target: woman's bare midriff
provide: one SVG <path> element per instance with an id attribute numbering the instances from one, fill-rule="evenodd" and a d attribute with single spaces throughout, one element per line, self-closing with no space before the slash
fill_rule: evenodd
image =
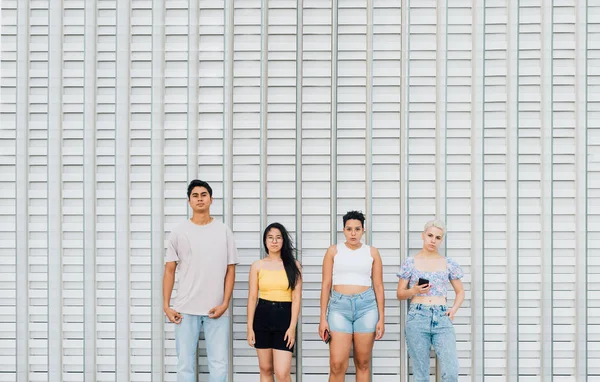
<path id="1" fill-rule="evenodd" d="M 358 294 L 364 292 L 370 288 L 370 286 L 354 285 L 335 285 L 333 288 L 336 292 L 349 295 L 352 294 Z"/>
<path id="2" fill-rule="evenodd" d="M 446 298 L 442 296 L 413 296 L 411 299 L 411 304 L 415 304 L 436 305 L 446 305 Z"/>

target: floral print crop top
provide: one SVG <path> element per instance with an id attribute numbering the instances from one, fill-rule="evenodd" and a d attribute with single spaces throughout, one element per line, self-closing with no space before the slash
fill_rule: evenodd
<path id="1" fill-rule="evenodd" d="M 445 271 L 431 272 L 426 272 L 418 270 L 415 266 L 414 257 L 408 257 L 403 263 L 400 270 L 397 274 L 398 278 L 410 280 L 408 287 L 411 288 L 416 284 L 419 278 L 423 278 L 429 280 L 431 287 L 428 294 L 418 294 L 415 296 L 439 296 L 446 297 L 449 280 L 453 280 L 463 278 L 464 274 L 459 264 L 454 260 L 450 258 L 446 258 L 447 266 Z"/>

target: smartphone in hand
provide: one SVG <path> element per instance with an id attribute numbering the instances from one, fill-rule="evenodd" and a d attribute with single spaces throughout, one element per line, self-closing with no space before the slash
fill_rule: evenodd
<path id="1" fill-rule="evenodd" d="M 422 285 L 429 284 L 429 280 L 428 279 L 420 278 L 419 279 L 417 285 Z"/>
<path id="2" fill-rule="evenodd" d="M 331 338 L 331 336 L 329 330 L 326 329 L 324 333 L 325 339 L 324 341 L 327 345 L 330 342 Z"/>

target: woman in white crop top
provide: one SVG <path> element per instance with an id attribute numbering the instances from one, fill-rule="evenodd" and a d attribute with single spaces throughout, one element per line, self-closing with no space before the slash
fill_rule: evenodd
<path id="1" fill-rule="evenodd" d="M 375 339 L 379 340 L 384 334 L 384 293 L 381 258 L 377 249 L 361 243 L 361 239 L 364 233 L 364 215 L 357 211 L 351 211 L 343 216 L 345 243 L 330 246 L 325 254 L 322 271 L 322 286 L 320 304 L 320 312 L 319 337 L 330 345 L 330 382 L 343 381 L 348 365 L 351 345 L 354 344 L 354 361 L 356 369 L 356 382 L 370 382 L 371 355 Z"/>

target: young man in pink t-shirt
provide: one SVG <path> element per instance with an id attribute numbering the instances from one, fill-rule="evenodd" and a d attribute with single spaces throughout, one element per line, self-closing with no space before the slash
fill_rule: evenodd
<path id="1" fill-rule="evenodd" d="M 175 323 L 176 350 L 178 359 L 177 368 L 177 382 L 192 382 L 196 381 L 197 346 L 201 329 L 205 333 L 209 375 L 209 382 L 226 382 L 228 378 L 229 344 L 229 315 L 228 308 L 233 290 L 235 278 L 235 265 L 238 261 L 237 249 L 230 229 L 209 215 L 212 202 L 212 189 L 208 183 L 200 180 L 194 180 L 189 184 L 187 192 L 189 204 L 193 212 L 192 218 L 181 223 L 170 233 L 165 259 L 165 270 L 163 282 L 163 301 L 165 313 L 171 322 Z M 175 277 L 176 268 L 178 272 L 178 289 L 171 308 L 170 303 Z"/>

